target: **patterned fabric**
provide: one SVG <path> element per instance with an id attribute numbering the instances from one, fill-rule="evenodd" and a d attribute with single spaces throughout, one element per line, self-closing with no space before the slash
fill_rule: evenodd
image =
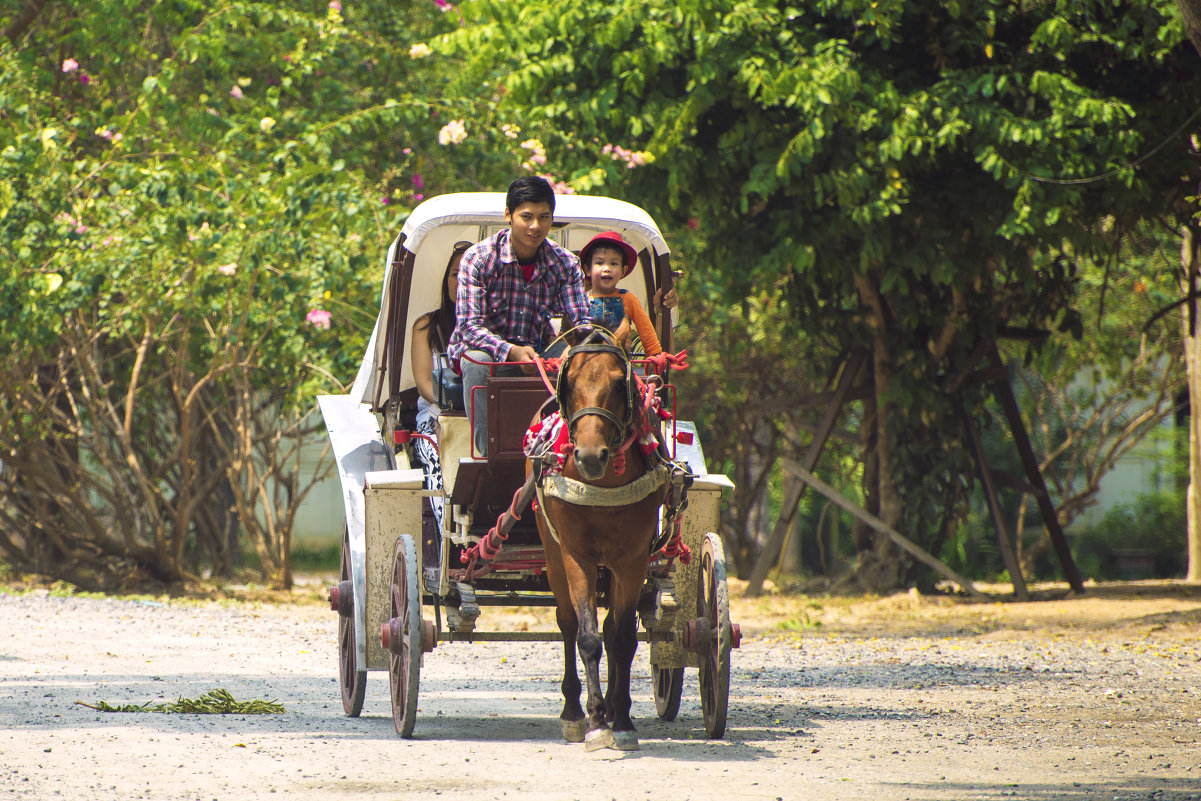
<path id="1" fill-rule="evenodd" d="M 545 471 L 546 475 L 556 475 L 561 473 L 567 457 L 573 449 L 570 440 L 570 433 L 568 427 L 561 418 L 560 413 L 556 411 L 535 422 L 528 428 L 523 440 L 523 451 L 528 456 L 544 455 L 548 450 L 557 456 L 557 461 L 547 464 Z M 658 442 L 653 430 L 645 424 L 638 433 L 636 443 L 643 456 L 647 457 L 657 449 Z M 624 460 L 624 452 L 614 457 Z M 619 476 L 622 471 L 617 469 L 615 464 L 615 471 Z"/>
<path id="2" fill-rule="evenodd" d="M 540 246 L 531 280 L 526 282 L 510 243 L 507 229 L 467 249 L 461 261 L 456 307 L 458 323 L 450 339 L 448 354 L 456 364 L 467 350 L 476 349 L 491 353 L 496 361 L 505 361 L 513 345 L 531 346 L 540 352 L 554 339 L 550 321 L 553 314 L 563 314 L 565 327 L 587 323 L 589 306 L 583 287 L 578 257 L 548 239 Z"/>
<path id="3" fill-rule="evenodd" d="M 442 492 L 444 487 L 438 451 L 431 443 L 419 438 L 414 438 L 415 452 L 425 474 L 424 489 Z M 428 412 L 424 414 L 419 413 L 416 425 L 416 430 L 437 440 L 437 415 Z M 442 497 L 429 497 L 429 501 L 433 511 L 438 531 L 442 532 L 443 502 Z"/>

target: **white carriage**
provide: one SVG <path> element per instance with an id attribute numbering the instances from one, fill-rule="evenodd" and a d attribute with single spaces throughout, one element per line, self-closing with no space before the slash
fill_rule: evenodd
<path id="1" fill-rule="evenodd" d="M 461 556 L 484 537 L 524 481 L 522 439 L 531 417 L 549 396 L 539 377 L 491 377 L 486 388 L 489 438 L 488 458 L 474 456 L 467 413 L 446 408 L 440 412 L 438 441 L 444 485 L 442 492 L 424 489 L 424 472 L 405 458 L 417 396 L 407 340 L 416 319 L 439 305 L 441 284 L 453 244 L 462 240 L 477 242 L 505 228 L 503 193 L 458 193 L 431 198 L 415 208 L 388 251 L 380 312 L 357 378 L 348 394 L 319 398 L 338 469 L 345 508 L 340 582 L 330 592 L 331 608 L 339 613 L 340 683 L 345 714 L 357 717 L 363 706 L 367 670 L 388 670 L 396 731 L 408 738 L 414 729 L 421 657 L 439 643 L 496 640 L 561 640 L 559 632 L 497 632 L 477 627 L 481 609 L 491 605 L 553 605 L 533 514 L 524 514 L 484 573 L 463 570 Z M 708 473 L 693 424 L 674 420 L 665 429 L 676 459 L 693 476 L 678 528 L 693 557 L 687 565 L 678 558 L 651 558 L 640 610 L 640 639 L 649 643 L 656 709 L 661 718 L 672 721 L 679 711 L 684 667 L 698 667 L 705 732 L 720 738 L 725 729 L 731 648 L 738 647 L 739 630 L 729 619 L 724 557 L 718 532 L 723 489 L 733 487 L 724 475 Z M 650 314 L 666 350 L 672 350 L 671 312 L 657 317 L 651 301 L 656 289 L 672 285 L 669 250 L 652 218 L 639 207 L 609 197 L 557 196 L 552 239 L 576 252 L 599 231 L 618 231 L 639 253 L 639 265 L 621 286 L 636 294 Z M 427 499 L 437 496 L 445 503 L 442 530 L 436 529 Z M 597 604 L 604 606 L 603 575 Z"/>

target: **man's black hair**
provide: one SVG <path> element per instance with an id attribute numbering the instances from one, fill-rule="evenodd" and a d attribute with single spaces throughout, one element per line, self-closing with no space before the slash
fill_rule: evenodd
<path id="1" fill-rule="evenodd" d="M 553 215 L 555 207 L 555 196 L 553 188 L 547 180 L 538 176 L 524 176 L 513 181 L 508 188 L 506 199 L 506 207 L 511 214 L 523 203 L 548 203 Z"/>

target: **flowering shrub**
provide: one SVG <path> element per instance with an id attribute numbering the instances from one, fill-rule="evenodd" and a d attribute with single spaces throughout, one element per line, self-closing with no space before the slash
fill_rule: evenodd
<path id="1" fill-rule="evenodd" d="M 602 153 L 608 156 L 615 161 L 624 161 L 628 170 L 648 164 L 654 160 L 653 154 L 645 151 L 636 151 L 628 150 L 618 145 L 606 144 L 602 149 Z"/>
<path id="2" fill-rule="evenodd" d="M 311 309 L 306 316 L 306 322 L 315 328 L 322 330 L 326 330 L 330 328 L 331 320 L 331 312 L 321 309 Z"/>
<path id="3" fill-rule="evenodd" d="M 452 144 L 457 145 L 464 141 L 468 135 L 464 124 L 464 120 L 459 119 L 457 120 L 452 120 L 441 128 L 438 135 L 438 140 L 439 144 L 444 146 Z"/>

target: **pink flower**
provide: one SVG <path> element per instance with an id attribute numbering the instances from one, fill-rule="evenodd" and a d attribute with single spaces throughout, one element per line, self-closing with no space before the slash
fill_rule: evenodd
<path id="1" fill-rule="evenodd" d="M 699 228 L 699 220 L 695 217 L 689 217 L 686 222 L 687 226 L 691 229 L 696 230 Z"/>
<path id="2" fill-rule="evenodd" d="M 341 3 L 336 0 L 332 0 L 328 5 L 329 8 L 337 12 L 342 12 L 342 7 Z"/>
<path id="3" fill-rule="evenodd" d="M 78 77 L 78 81 L 83 85 L 88 85 L 91 81 L 90 77 L 84 72 L 80 69 Z"/>
<path id="4" fill-rule="evenodd" d="M 406 147 L 401 151 L 405 155 L 411 155 L 413 151 L 410 147 Z"/>
<path id="5" fill-rule="evenodd" d="M 425 185 L 423 178 L 420 173 L 415 173 L 412 178 L 412 182 L 413 186 L 417 189 L 423 189 Z"/>
<path id="6" fill-rule="evenodd" d="M 574 194 L 574 190 L 566 183 L 562 181 L 558 181 L 554 176 L 547 174 L 541 174 L 538 176 L 544 178 L 547 182 L 551 184 L 553 191 L 557 194 L 563 194 L 565 195 Z"/>
<path id="7" fill-rule="evenodd" d="M 223 275 L 230 276 L 234 276 L 239 266 L 235 263 L 227 263 L 229 264 L 220 265 L 216 270 Z"/>
<path id="8" fill-rule="evenodd" d="M 460 119 L 451 121 L 440 129 L 438 137 L 439 144 L 445 146 L 449 144 L 458 144 L 465 140 L 467 136 L 467 132 L 464 124 L 464 120 Z"/>
<path id="9" fill-rule="evenodd" d="M 415 201 L 420 201 L 424 199 L 424 195 L 420 193 L 416 193 L 413 197 Z"/>
<path id="10" fill-rule="evenodd" d="M 390 198 L 391 197 L 385 196 L 381 198 L 381 203 L 386 206 L 390 204 Z"/>
<path id="11" fill-rule="evenodd" d="M 321 309 L 311 309 L 305 317 L 307 323 L 320 330 L 326 330 L 330 328 L 331 313 Z"/>
<path id="12" fill-rule="evenodd" d="M 242 99 L 244 96 L 242 89 L 236 85 L 230 89 L 229 94 L 232 97 L 236 99 Z"/>
<path id="13" fill-rule="evenodd" d="M 70 73 L 76 71 L 79 67 L 78 62 L 73 58 L 68 58 L 63 61 L 61 69 L 63 73 Z"/>

